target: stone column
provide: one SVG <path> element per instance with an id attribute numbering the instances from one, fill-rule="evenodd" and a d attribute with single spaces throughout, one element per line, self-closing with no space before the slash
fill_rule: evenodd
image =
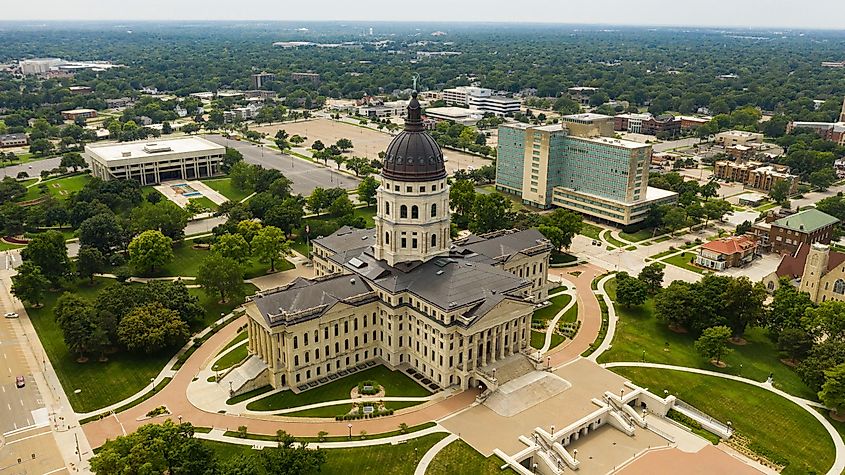
<path id="1" fill-rule="evenodd" d="M 490 328 L 491 361 L 491 365 L 495 363 L 497 359 L 498 347 L 497 348 L 498 339 L 497 334 L 498 330 L 498 326 Z"/>
<path id="2" fill-rule="evenodd" d="M 504 323 L 498 326 L 499 330 L 498 337 L 499 341 L 498 350 L 500 358 L 504 358 L 506 355 L 504 343 L 505 335 L 505 330 Z"/>
<path id="3" fill-rule="evenodd" d="M 247 321 L 249 322 L 248 327 L 249 351 L 250 355 L 255 353 L 255 329 L 254 327 L 255 323 L 251 318 Z"/>
<path id="4" fill-rule="evenodd" d="M 486 355 L 488 346 L 487 337 L 487 332 L 486 330 L 479 333 L 480 339 L 480 353 L 478 361 L 480 367 L 486 366 L 487 362 L 486 361 Z"/>

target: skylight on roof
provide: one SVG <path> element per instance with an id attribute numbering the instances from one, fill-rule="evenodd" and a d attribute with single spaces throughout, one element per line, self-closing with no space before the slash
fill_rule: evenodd
<path id="1" fill-rule="evenodd" d="M 366 264 L 366 263 L 355 257 L 353 257 L 353 258 L 349 260 L 349 264 L 354 267 L 354 268 L 359 269 L 367 265 Z"/>

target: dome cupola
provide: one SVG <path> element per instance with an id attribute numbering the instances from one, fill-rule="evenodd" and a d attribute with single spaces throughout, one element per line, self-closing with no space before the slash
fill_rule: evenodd
<path id="1" fill-rule="evenodd" d="M 404 130 L 394 138 L 387 147 L 383 165 L 382 174 L 385 178 L 401 181 L 423 182 L 441 179 L 446 177 L 446 173 L 442 150 L 436 142 L 425 130 L 422 120 L 422 110 L 415 90 L 408 106 Z"/>

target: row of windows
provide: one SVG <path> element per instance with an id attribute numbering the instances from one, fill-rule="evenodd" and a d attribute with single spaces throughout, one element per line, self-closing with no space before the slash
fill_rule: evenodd
<path id="1" fill-rule="evenodd" d="M 427 187 L 424 185 L 420 185 L 418 189 L 418 193 L 423 193 L 427 191 Z M 413 193 L 413 186 L 409 185 L 406 185 L 405 193 Z M 437 191 L 438 185 L 433 183 L 430 187 L 430 191 L 433 192 Z M 402 189 L 399 184 L 394 184 L 394 191 L 398 192 Z M 439 185 L 439 189 L 444 189 L 444 183 L 441 182 Z M 384 186 L 389 189 L 389 183 L 385 182 Z"/>
<path id="2" fill-rule="evenodd" d="M 417 205 L 412 205 L 410 209 L 411 213 L 411 219 L 419 219 L 419 209 Z M 408 218 L 408 205 L 400 205 L 400 218 Z M 437 217 L 437 203 L 432 203 L 430 209 L 430 217 Z M 390 202 L 385 202 L 384 205 L 385 214 L 390 216 Z"/>
<path id="3" fill-rule="evenodd" d="M 303 346 L 309 346 L 309 332 L 303 332 Z M 349 334 L 349 320 L 345 320 L 343 323 L 343 334 Z M 294 335 L 292 340 L 293 348 L 298 350 L 299 344 L 299 340 L 297 335 Z M 319 343 L 319 330 L 313 330 L 313 343 Z M 353 323 L 353 331 L 358 331 L 359 326 L 358 321 L 358 317 L 354 317 L 352 321 Z M 334 337 L 339 336 L 340 330 L 339 323 L 334 323 Z M 323 329 L 324 339 L 329 339 L 329 326 L 325 326 Z M 368 318 L 365 316 L 361 318 L 363 327 L 366 328 Z M 372 324 L 376 325 L 376 313 L 373 313 L 371 317 Z"/>

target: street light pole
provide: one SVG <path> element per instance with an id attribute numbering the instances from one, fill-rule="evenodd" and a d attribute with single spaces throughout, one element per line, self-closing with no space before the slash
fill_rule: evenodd
<path id="1" fill-rule="evenodd" d="M 351 428 L 352 430 L 352 425 L 350 422 L 347 427 L 348 427 L 349 435 L 349 436 L 350 441 L 352 437 Z"/>

